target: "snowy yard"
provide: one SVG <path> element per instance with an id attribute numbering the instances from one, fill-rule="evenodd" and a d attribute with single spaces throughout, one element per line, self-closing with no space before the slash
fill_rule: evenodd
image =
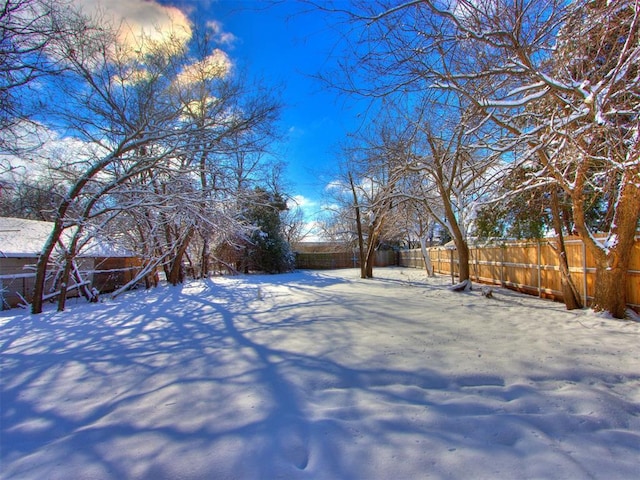
<path id="1" fill-rule="evenodd" d="M 74 300 L 62 315 L 51 310 L 35 318 L 15 310 L 0 313 L 1 393 L 1 479 L 497 479 L 637 479 L 640 469 L 640 323 L 607 319 L 586 311 L 568 312 L 559 304 L 498 289 L 491 300 L 477 292 L 450 293 L 448 277 L 427 278 L 421 270 L 393 268 L 376 270 L 377 279 L 360 280 L 356 270 L 318 272 L 306 271 L 277 276 L 226 277 L 133 293 L 95 306 Z"/>

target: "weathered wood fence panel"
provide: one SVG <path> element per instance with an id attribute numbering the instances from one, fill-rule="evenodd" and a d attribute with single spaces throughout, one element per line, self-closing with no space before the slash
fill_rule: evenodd
<path id="1" fill-rule="evenodd" d="M 375 252 L 375 257 L 374 266 L 378 267 L 397 266 L 398 264 L 398 252 L 393 250 L 381 250 Z"/>
<path id="2" fill-rule="evenodd" d="M 425 268 L 424 262 L 421 250 L 417 249 L 411 250 L 403 250 L 399 252 L 399 262 L 401 262 L 403 266 L 407 267 L 416 268 Z"/>
<path id="3" fill-rule="evenodd" d="M 296 268 L 301 269 L 329 269 L 356 268 L 360 266 L 359 259 L 357 253 L 351 252 L 334 252 L 330 253 L 296 253 Z M 394 266 L 398 265 L 398 252 L 390 250 L 375 251 L 374 266 L 379 267 Z"/>
<path id="4" fill-rule="evenodd" d="M 472 281 L 494 284 L 547 298 L 562 300 L 560 270 L 554 241 L 541 240 L 529 242 L 509 242 L 502 244 L 470 247 L 470 262 Z M 593 299 L 595 284 L 595 261 L 579 238 L 571 237 L 565 240 L 570 273 L 584 301 L 587 305 Z M 640 309 L 640 239 L 636 238 L 628 274 L 626 289 L 628 304 L 636 310 Z M 442 274 L 457 276 L 459 269 L 455 249 L 440 247 L 428 248 L 430 258 L 436 272 Z M 399 266 L 425 268 L 420 249 L 399 251 Z"/>
<path id="5" fill-rule="evenodd" d="M 142 259 L 135 257 L 80 257 L 76 259 L 76 263 L 83 278 L 91 282 L 91 286 L 96 288 L 100 293 L 111 292 L 131 281 L 143 266 Z M 31 302 L 35 283 L 35 258 L 0 258 L 0 310 L 15 307 L 26 302 Z M 51 292 L 59 289 L 54 283 L 57 271 L 54 265 L 50 265 L 49 272 L 45 285 L 45 292 Z M 70 298 L 79 296 L 78 289 L 72 288 L 67 292 Z"/>
<path id="6" fill-rule="evenodd" d="M 131 282 L 143 267 L 143 259 L 136 257 L 100 257 L 95 259 L 95 265 L 94 269 L 91 273 L 93 274 L 92 284 L 100 293 L 111 292 Z"/>
<path id="7" fill-rule="evenodd" d="M 32 301 L 36 275 L 35 271 L 37 259 L 33 258 L 8 257 L 0 258 L 0 310 L 7 308 L 12 308 Z M 49 267 L 47 278 L 45 280 L 45 293 L 54 291 L 57 287 L 55 283 L 57 270 L 52 263 Z M 93 260 L 83 259 L 78 259 L 77 265 L 81 271 L 93 268 Z M 68 292 L 69 298 L 79 295 L 76 289 L 70 288 Z M 70 286 L 76 283 L 71 281 Z"/>
<path id="8" fill-rule="evenodd" d="M 301 269 L 330 269 L 353 268 L 358 266 L 358 260 L 356 255 L 352 252 L 334 252 L 330 253 L 296 253 L 296 268 Z"/>

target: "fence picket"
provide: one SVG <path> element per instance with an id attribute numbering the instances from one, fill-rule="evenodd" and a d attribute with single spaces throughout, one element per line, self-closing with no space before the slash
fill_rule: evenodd
<path id="1" fill-rule="evenodd" d="M 547 298 L 561 300 L 560 270 L 556 255 L 550 248 L 548 242 L 505 242 L 498 246 L 494 245 L 474 247 L 474 257 L 472 261 L 476 269 L 475 276 L 478 282 L 495 284 Z M 570 271 L 578 276 L 582 275 L 584 304 L 588 305 L 594 294 L 595 265 L 583 242 L 578 237 L 568 237 L 566 241 Z M 640 311 L 640 237 L 637 237 L 633 251 L 626 284 L 628 306 Z M 443 247 L 432 247 L 428 249 L 436 273 L 451 275 L 453 284 L 458 274 L 454 260 L 454 250 Z M 409 263 L 405 260 L 412 250 L 402 250 L 399 255 L 399 265 L 424 268 L 424 261 Z M 450 250 L 449 262 L 441 261 L 440 252 Z"/>

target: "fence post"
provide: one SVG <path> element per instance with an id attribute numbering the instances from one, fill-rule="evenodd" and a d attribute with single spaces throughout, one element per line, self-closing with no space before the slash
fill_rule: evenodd
<path id="1" fill-rule="evenodd" d="M 542 290 L 541 269 L 541 245 L 540 240 L 537 240 L 537 273 L 538 293 L 539 297 L 542 297 Z"/>
<path id="2" fill-rule="evenodd" d="M 588 300 L 587 277 L 587 259 L 586 244 L 581 238 L 582 245 L 583 267 L 583 283 L 584 301 L 583 306 L 586 307 L 588 306 Z"/>
<path id="3" fill-rule="evenodd" d="M 506 247 L 504 243 L 502 243 L 501 246 L 500 250 L 501 254 L 500 263 L 500 281 L 501 287 L 505 287 L 504 275 L 505 251 Z"/>
<path id="4" fill-rule="evenodd" d="M 453 249 L 450 249 L 450 268 L 451 274 L 452 284 L 455 284 L 454 265 L 453 260 Z"/>
<path id="5" fill-rule="evenodd" d="M 475 268 L 476 278 L 476 282 L 480 282 L 479 277 L 479 262 L 478 257 L 479 251 L 479 247 L 476 246 L 474 249 L 475 253 L 475 259 L 474 257 L 475 263 Z"/>

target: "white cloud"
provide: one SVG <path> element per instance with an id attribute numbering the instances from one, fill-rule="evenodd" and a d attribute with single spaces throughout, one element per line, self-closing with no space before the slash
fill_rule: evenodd
<path id="1" fill-rule="evenodd" d="M 287 131 L 289 137 L 292 138 L 300 138 L 305 135 L 305 130 L 295 126 L 290 126 Z"/>
<path id="2" fill-rule="evenodd" d="M 342 208 L 339 204 L 335 203 L 327 203 L 322 206 L 322 210 L 324 211 L 333 212 L 338 211 Z"/>
<path id="3" fill-rule="evenodd" d="M 122 29 L 118 39 L 125 45 L 139 45 L 141 38 L 153 42 L 166 42 L 170 39 L 184 45 L 191 39 L 192 33 L 191 23 L 184 12 L 175 7 L 161 5 L 154 0 L 74 0 L 75 4 L 82 8 L 87 14 L 102 14 L 113 21 L 116 26 L 122 24 Z"/>
<path id="4" fill-rule="evenodd" d="M 325 189 L 327 191 L 342 191 L 346 189 L 344 182 L 338 180 L 334 180 L 326 184 Z"/>
<path id="5" fill-rule="evenodd" d="M 320 242 L 328 240 L 323 233 L 322 227 L 320 222 L 316 221 L 310 221 L 305 223 L 304 232 L 305 230 L 306 234 L 302 240 L 302 242 Z"/>
<path id="6" fill-rule="evenodd" d="M 72 172 L 76 167 L 82 168 L 84 162 L 90 162 L 93 158 L 106 154 L 99 145 L 94 143 L 88 143 L 73 137 L 64 137 L 44 125 L 27 122 L 17 125 L 16 130 L 19 135 L 16 139 L 17 146 L 25 152 L 23 155 L 4 155 L 0 157 L 0 182 L 10 186 L 28 181 L 54 181 L 58 183 L 65 183 L 66 173 Z"/>
<path id="7" fill-rule="evenodd" d="M 303 213 L 304 219 L 308 222 L 315 219 L 318 215 L 318 213 L 321 208 L 319 202 L 300 194 L 294 195 L 288 200 L 287 205 L 289 209 L 300 209 Z"/>
<path id="8" fill-rule="evenodd" d="M 112 21 L 115 27 L 120 26 L 118 40 L 124 48 L 119 54 L 126 56 L 143 54 L 150 49 L 156 48 L 158 45 L 180 52 L 191 39 L 193 34 L 192 25 L 185 12 L 176 7 L 162 5 L 155 0 L 73 0 L 75 4 L 82 8 L 86 13 L 106 16 L 106 21 Z M 184 86 L 200 81 L 227 76 L 233 65 L 228 55 L 220 49 L 216 49 L 204 59 L 184 68 L 180 75 L 179 80 Z M 224 31 L 220 22 L 214 20 L 207 22 L 207 26 L 214 35 L 214 39 L 220 44 L 230 45 L 236 39 L 233 35 Z M 143 71 L 127 80 L 133 83 L 144 76 Z"/>
<path id="9" fill-rule="evenodd" d="M 297 194 L 288 199 L 287 203 L 287 207 L 291 210 L 299 209 L 302 213 L 304 225 L 302 229 L 304 233 L 303 242 L 315 242 L 323 240 L 321 224 L 318 220 L 319 212 L 321 210 L 320 203 L 303 195 Z"/>
<path id="10" fill-rule="evenodd" d="M 237 38 L 232 33 L 224 31 L 222 23 L 215 20 L 211 20 L 206 23 L 207 28 L 210 30 L 213 35 L 213 38 L 218 44 L 230 46 L 236 42 Z"/>
<path id="11" fill-rule="evenodd" d="M 188 85 L 216 78 L 223 78 L 228 74 L 233 64 L 226 53 L 216 48 L 211 54 L 204 59 L 193 63 L 184 68 L 177 78 L 181 85 Z"/>
<path id="12" fill-rule="evenodd" d="M 289 208 L 293 208 L 298 207 L 305 209 L 313 208 L 317 207 L 318 203 L 308 198 L 303 195 L 294 195 L 289 201 Z"/>
<path id="13" fill-rule="evenodd" d="M 332 196 L 337 198 L 341 198 L 345 195 L 352 195 L 351 191 L 351 187 L 344 181 L 336 179 L 328 182 L 324 188 L 325 192 L 327 192 Z"/>

